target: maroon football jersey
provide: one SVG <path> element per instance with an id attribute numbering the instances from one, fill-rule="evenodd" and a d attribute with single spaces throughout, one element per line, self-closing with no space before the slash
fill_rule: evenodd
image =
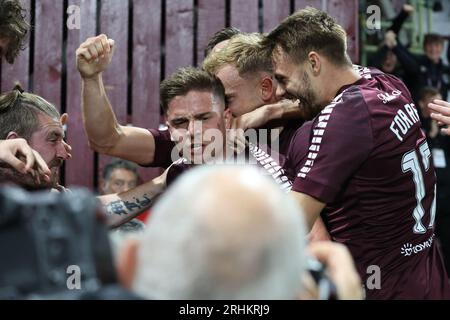
<path id="1" fill-rule="evenodd" d="M 367 299 L 433 299 L 450 298 L 450 288 L 439 250 L 436 245 L 434 232 L 436 180 L 431 153 L 420 125 L 419 117 L 408 90 L 400 80 L 374 69 L 358 68 L 362 78 L 353 84 L 343 87 L 335 98 L 316 118 L 299 129 L 291 144 L 285 167 L 289 176 L 295 170 L 296 174 L 292 190 L 309 195 L 327 204 L 321 215 L 333 240 L 345 244 L 351 252 L 363 282 L 366 286 Z M 376 270 L 380 271 L 379 284 L 375 279 Z"/>
<path id="2" fill-rule="evenodd" d="M 272 150 L 266 145 L 256 145 L 250 142 L 248 146 L 241 154 L 235 156 L 224 163 L 245 164 L 254 165 L 259 168 L 263 174 L 272 178 L 279 186 L 282 190 L 286 192 L 290 191 L 292 184 L 291 180 L 287 177 L 282 166 L 285 160 L 284 156 Z M 155 153 L 154 160 L 151 166 L 156 167 L 162 167 L 167 168 L 172 165 L 171 169 L 167 172 L 167 185 L 171 184 L 185 171 L 193 167 L 192 164 L 187 163 L 187 160 L 181 157 L 172 162 L 171 156 L 172 150 L 177 147 L 171 139 L 169 130 L 163 130 L 149 129 L 154 138 L 155 144 Z M 290 139 L 294 134 L 290 134 Z"/>
<path id="3" fill-rule="evenodd" d="M 284 192 L 289 192 L 292 187 L 292 183 L 285 173 L 283 167 L 279 164 L 278 159 L 283 157 L 277 153 L 270 150 L 266 145 L 262 146 L 255 145 L 250 143 L 248 147 L 241 153 L 235 155 L 229 159 L 225 160 L 223 164 L 251 165 L 256 167 L 264 175 L 272 179 L 280 188 Z M 197 165 L 188 163 L 187 159 L 181 158 L 174 163 L 167 172 L 166 185 L 169 186 L 185 172 Z"/>
<path id="4" fill-rule="evenodd" d="M 171 158 L 172 151 L 176 145 L 171 139 L 170 133 L 168 129 L 164 130 L 153 129 L 149 129 L 149 130 L 153 137 L 155 142 L 155 148 L 154 159 L 153 163 L 152 163 L 147 166 L 152 167 L 157 167 L 168 168 L 173 162 Z"/>

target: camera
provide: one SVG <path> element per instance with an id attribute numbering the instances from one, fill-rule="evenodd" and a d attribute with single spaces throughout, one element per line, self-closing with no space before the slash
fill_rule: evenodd
<path id="1" fill-rule="evenodd" d="M 306 260 L 306 266 L 307 270 L 313 279 L 317 287 L 318 291 L 318 300 L 337 300 L 337 289 L 335 285 L 331 280 L 326 273 L 326 269 L 324 265 L 314 257 L 308 257 Z"/>
<path id="2" fill-rule="evenodd" d="M 116 283 L 117 279 L 106 226 L 103 222 L 104 215 L 98 206 L 96 198 L 86 189 L 76 189 L 68 193 L 37 192 L 31 193 L 15 187 L 0 187 L 0 299 L 77 299 L 84 294 L 94 292 L 103 286 Z M 68 284 L 69 273 L 74 267 L 80 272 L 80 288 L 72 289 Z"/>

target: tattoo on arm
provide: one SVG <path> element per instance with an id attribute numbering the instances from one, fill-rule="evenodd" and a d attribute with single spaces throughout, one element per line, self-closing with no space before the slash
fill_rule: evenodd
<path id="1" fill-rule="evenodd" d="M 120 215 L 118 216 L 126 215 L 130 215 L 142 212 L 151 207 L 152 201 L 146 194 L 141 198 L 135 198 L 131 201 L 117 200 L 107 203 L 104 207 L 106 211 L 109 215 Z"/>

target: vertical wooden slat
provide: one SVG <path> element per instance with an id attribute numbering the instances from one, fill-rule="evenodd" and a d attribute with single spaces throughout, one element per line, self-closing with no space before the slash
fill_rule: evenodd
<path id="1" fill-rule="evenodd" d="M 221 0 L 199 0 L 198 3 L 197 43 L 197 63 L 200 67 L 204 58 L 204 51 L 210 39 L 216 32 L 225 27 L 226 23 L 225 18 L 225 1 Z"/>
<path id="2" fill-rule="evenodd" d="M 278 25 L 284 19 L 289 16 L 290 12 L 290 0 L 280 0 L 276 1 L 268 0 L 264 0 L 263 5 L 263 32 L 268 32 Z"/>
<path id="3" fill-rule="evenodd" d="M 295 10 L 299 10 L 304 8 L 307 6 L 315 7 L 315 8 L 323 10 L 323 5 L 326 0 L 295 0 Z"/>
<path id="4" fill-rule="evenodd" d="M 81 86 L 80 77 L 75 65 L 75 53 L 80 44 L 90 37 L 95 36 L 96 28 L 96 15 L 97 1 L 75 0 L 68 0 L 68 6 L 75 5 L 80 6 L 80 16 L 81 20 L 80 29 L 67 30 L 67 42 L 66 59 L 67 63 L 66 106 L 66 110 L 69 115 L 69 121 L 67 127 L 67 140 L 73 149 L 73 158 L 67 161 L 65 174 L 67 186 L 74 185 L 84 186 L 90 188 L 94 188 L 94 160 L 93 153 L 88 146 L 87 139 L 83 126 L 81 110 Z"/>
<path id="5" fill-rule="evenodd" d="M 20 52 L 19 56 L 15 59 L 15 63 L 12 65 L 7 63 L 3 58 L 1 72 L 2 76 L 1 87 L 0 92 L 8 91 L 12 89 L 15 83 L 15 82 L 19 82 L 24 90 L 29 90 L 28 86 L 29 78 L 29 58 L 30 50 L 29 46 L 30 36 L 31 31 L 29 31 L 28 36 L 27 42 L 27 46 L 24 50 Z M 22 0 L 21 2 L 23 7 L 26 11 L 26 19 L 30 24 L 30 18 L 31 14 L 30 11 L 31 7 L 30 4 L 31 0 Z"/>
<path id="6" fill-rule="evenodd" d="M 161 60 L 160 53 L 161 45 L 161 0 L 133 0 L 133 56 L 132 79 L 133 83 L 132 92 L 132 122 L 134 126 L 146 128 L 157 128 L 160 122 L 159 91 L 159 86 L 161 70 Z M 140 168 L 139 173 L 142 180 L 147 181 L 156 176 L 160 172 L 158 169 Z"/>
<path id="7" fill-rule="evenodd" d="M 55 105 L 59 110 L 61 102 L 61 83 L 62 61 L 63 25 L 63 1 L 45 0 L 36 1 L 35 14 L 35 41 L 34 64 L 34 72 L 33 79 L 34 87 L 33 91 Z"/>
<path id="8" fill-rule="evenodd" d="M 125 125 L 127 121 L 127 105 L 128 83 L 128 48 L 129 4 L 128 0 L 101 0 L 100 27 L 100 32 L 115 40 L 115 50 L 113 59 L 110 65 L 103 75 L 104 82 L 106 91 L 119 123 Z M 98 173 L 100 177 L 105 164 L 110 161 L 110 157 L 103 156 L 99 156 L 99 164 Z M 149 10 L 144 14 L 147 14 Z"/>
<path id="9" fill-rule="evenodd" d="M 193 0 L 185 0 L 181 1 L 177 0 L 166 0 L 166 26 L 165 57 L 165 75 L 168 76 L 179 68 L 192 65 L 194 61 L 193 56 L 194 52 L 193 45 L 193 39 L 194 14 L 193 16 L 194 5 Z"/>
<path id="10" fill-rule="evenodd" d="M 327 8 L 327 12 L 346 30 L 347 34 L 347 38 L 348 52 L 353 62 L 356 63 L 359 61 L 359 38 L 358 11 L 358 5 L 359 5 L 357 0 L 328 0 Z"/>
<path id="11" fill-rule="evenodd" d="M 133 81 L 132 94 L 133 108 L 132 121 L 135 126 L 147 128 L 154 128 L 158 126 L 160 121 L 159 92 L 159 88 L 161 69 L 160 47 L 161 39 L 160 35 L 161 21 L 161 0 L 134 0 L 133 5 L 134 9 L 133 26 L 133 62 L 132 75 Z M 146 8 L 152 8 L 147 15 Z"/>
<path id="12" fill-rule="evenodd" d="M 231 9 L 230 7 L 231 15 L 231 26 L 238 28 L 244 32 L 259 32 L 259 19 L 258 4 L 258 0 L 231 0 Z"/>

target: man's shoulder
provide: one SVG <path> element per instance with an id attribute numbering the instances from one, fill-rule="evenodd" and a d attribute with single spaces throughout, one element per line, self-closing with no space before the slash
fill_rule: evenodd
<path id="1" fill-rule="evenodd" d="M 326 121 L 336 121 L 343 120 L 350 121 L 354 118 L 358 118 L 360 120 L 363 115 L 368 116 L 369 112 L 366 100 L 372 96 L 372 93 L 369 87 L 363 84 L 352 84 L 339 93 L 328 105 L 324 107 L 314 120 L 314 128 L 320 127 L 320 123 Z"/>
<path id="2" fill-rule="evenodd" d="M 170 141 L 171 141 L 171 136 L 169 131 L 167 127 L 165 126 L 160 126 L 157 128 L 153 128 L 147 129 L 152 135 L 155 139 Z"/>
<path id="3" fill-rule="evenodd" d="M 348 88 L 343 92 L 343 96 L 341 102 L 350 106 L 358 104 L 358 102 L 365 106 L 370 113 L 372 109 L 378 110 L 380 106 L 390 107 L 393 106 L 398 107 L 397 104 L 402 106 L 406 102 L 413 102 L 409 91 L 401 79 L 393 75 L 385 73 L 375 68 L 364 68 L 359 72 L 363 79 Z"/>

